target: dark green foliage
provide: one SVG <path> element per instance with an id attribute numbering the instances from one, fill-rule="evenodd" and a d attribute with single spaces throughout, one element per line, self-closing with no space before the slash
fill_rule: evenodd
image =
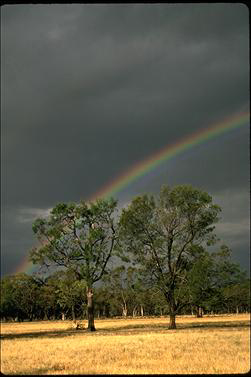
<path id="1" fill-rule="evenodd" d="M 112 252 L 115 240 L 115 224 L 112 216 L 116 206 L 116 201 L 112 200 L 99 200 L 88 205 L 84 202 L 77 204 L 73 203 L 67 204 L 62 203 L 57 205 L 52 211 L 48 219 L 37 219 L 34 223 L 32 229 L 40 242 L 41 246 L 34 248 L 30 254 L 30 258 L 33 263 L 49 266 L 53 265 L 62 266 L 76 273 L 79 279 L 83 279 L 90 285 L 99 280 L 102 276 Z"/>
<path id="2" fill-rule="evenodd" d="M 227 306 L 227 301 L 224 293 L 226 289 L 232 291 L 231 287 L 241 284 L 246 278 L 244 273 L 240 269 L 239 265 L 235 263 L 231 260 L 231 251 L 226 245 L 222 245 L 220 250 L 210 253 L 204 251 L 195 261 L 191 269 L 189 270 L 187 282 L 188 293 L 190 300 L 190 305 L 196 309 L 200 307 L 205 311 L 210 311 L 217 312 L 222 310 L 226 312 Z"/>
<path id="3" fill-rule="evenodd" d="M 212 244 L 215 240 L 213 224 L 217 221 L 220 208 L 212 203 L 212 198 L 207 194 L 188 185 L 172 188 L 164 186 L 161 191 L 158 199 L 145 195 L 134 199 L 128 208 L 123 210 L 120 220 L 120 229 L 121 247 L 131 254 L 133 260 L 145 269 L 146 274 L 151 273 L 153 279 L 166 298 L 172 322 L 171 327 L 175 327 L 174 317 L 184 305 L 184 288 L 187 283 L 188 273 L 194 262 L 203 251 L 206 244 Z"/>
<path id="4" fill-rule="evenodd" d="M 10 318 L 19 320 L 23 320 L 24 318 L 28 318 L 29 320 L 33 320 L 37 314 L 39 310 L 39 298 L 40 288 L 38 282 L 32 277 L 24 273 L 21 273 L 14 276 L 6 277 L 2 279 L 1 286 L 1 315 L 7 319 Z"/>
<path id="5" fill-rule="evenodd" d="M 23 274 L 2 278 L 1 283 L 1 298 L 0 315 L 3 320 L 32 320 L 36 319 L 83 318 L 87 313 L 89 330 L 94 330 L 94 311 L 100 317 L 117 316 L 170 315 L 170 327 L 175 328 L 175 314 L 196 313 L 221 313 L 244 312 L 250 310 L 250 282 L 237 264 L 232 261 L 230 249 L 224 244 L 213 252 L 206 251 L 209 245 L 215 245 L 214 224 L 218 219 L 220 208 L 212 203 L 212 198 L 206 193 L 186 185 L 172 188 L 164 185 L 158 198 L 146 195 L 135 198 L 127 208 L 123 208 L 118 227 L 113 216 L 117 203 L 113 200 L 100 200 L 90 204 L 82 203 L 58 204 L 47 219 L 37 219 L 33 225 L 33 230 L 41 245 L 31 250 L 30 257 L 33 262 L 48 267 L 61 267 L 60 271 L 53 272 L 49 277 L 41 279 Z M 121 266 L 108 270 L 108 264 L 112 255 L 120 256 L 123 262 L 130 263 L 129 267 Z M 93 285 L 99 281 L 101 285 L 95 288 L 95 310 L 93 304 Z"/>
<path id="6" fill-rule="evenodd" d="M 85 282 L 87 291 L 88 313 L 89 324 L 88 329 L 94 330 L 93 301 L 93 284 L 101 279 L 107 267 L 107 264 L 113 252 L 116 240 L 116 225 L 113 216 L 116 206 L 116 201 L 112 199 L 107 200 L 98 200 L 94 203 L 88 204 L 82 201 L 80 204 L 70 203 L 69 204 L 61 203 L 53 208 L 48 219 L 37 219 L 33 225 L 33 231 L 42 245 L 35 248 L 30 252 L 30 258 L 33 263 L 48 266 L 61 266 L 67 269 L 67 271 L 75 275 L 75 279 L 80 280 Z M 69 301 L 69 293 L 67 299 L 64 296 L 64 300 Z M 63 301 L 61 296 L 61 306 Z"/>
<path id="7" fill-rule="evenodd" d="M 63 313 L 69 315 L 74 321 L 76 317 L 76 310 L 82 308 L 82 311 L 86 305 L 86 290 L 87 286 L 85 280 L 76 280 L 74 274 L 68 271 L 64 272 L 62 271 L 55 276 L 56 280 L 56 288 L 55 293 L 57 298 L 57 302 L 59 305 Z"/>
<path id="8" fill-rule="evenodd" d="M 112 303 L 113 307 L 118 314 L 122 316 L 132 315 L 135 316 L 138 312 L 144 310 L 140 307 L 145 305 L 143 301 L 144 297 L 144 289 L 141 275 L 140 270 L 135 268 L 131 266 L 126 268 L 125 266 L 119 266 L 111 271 L 109 275 L 104 276 L 103 280 L 106 291 L 110 293 L 110 302 Z"/>
<path id="9" fill-rule="evenodd" d="M 250 312 L 250 279 L 245 279 L 244 281 L 230 285 L 224 287 L 223 290 L 222 294 L 224 301 L 224 309 L 226 308 L 228 313 L 229 312 L 233 312 L 235 311 L 236 313 L 243 312 Z"/>

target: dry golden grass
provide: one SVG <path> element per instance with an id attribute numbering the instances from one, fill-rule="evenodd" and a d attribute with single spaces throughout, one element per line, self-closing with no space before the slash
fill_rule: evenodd
<path id="1" fill-rule="evenodd" d="M 177 330 L 167 330 L 168 318 L 149 318 L 105 320 L 96 320 L 96 332 L 77 331 L 71 330 L 71 323 L 67 321 L 1 324 L 1 332 L 3 337 L 1 354 L 1 372 L 8 374 L 159 374 L 185 374 L 208 373 L 212 374 L 233 373 L 244 373 L 250 370 L 250 335 L 249 331 L 250 315 L 242 315 L 206 317 L 199 319 L 192 317 L 177 317 Z"/>

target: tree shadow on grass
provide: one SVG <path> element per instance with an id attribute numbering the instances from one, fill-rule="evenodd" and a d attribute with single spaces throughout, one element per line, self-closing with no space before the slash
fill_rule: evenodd
<path id="1" fill-rule="evenodd" d="M 229 327 L 237 328 L 250 327 L 250 324 L 248 320 L 246 321 L 240 321 L 236 322 L 232 321 L 226 322 L 204 322 L 192 323 L 176 324 L 177 328 L 177 330 L 181 329 L 206 328 L 210 329 L 215 328 L 231 328 Z M 126 325 L 118 327 L 114 327 L 104 328 L 100 331 L 106 332 L 110 332 L 114 331 L 115 332 L 119 331 L 119 332 L 131 330 L 147 330 L 145 331 L 154 330 L 168 330 L 169 321 L 167 317 L 167 322 L 166 324 L 160 323 L 162 324 L 142 324 Z"/>
<path id="2" fill-rule="evenodd" d="M 236 321 L 230 321 L 228 322 L 214 322 L 216 323 L 210 322 L 197 323 L 185 324 L 180 324 L 179 323 L 178 328 L 184 329 L 203 328 L 207 329 L 218 328 L 243 328 L 250 327 L 250 322 L 248 321 L 234 322 Z"/>
<path id="3" fill-rule="evenodd" d="M 64 367 L 61 367 L 56 365 L 54 366 L 49 368 L 47 367 L 42 368 L 32 369 L 25 371 L 21 371 L 20 370 L 19 375 L 35 375 L 33 376 L 39 375 L 43 375 L 49 372 L 55 371 L 55 372 L 64 370 Z"/>
<path id="4" fill-rule="evenodd" d="M 13 334 L 1 334 L 1 339 L 4 340 L 8 339 L 29 338 L 54 338 L 72 336 L 87 335 L 118 335 L 122 333 L 125 335 L 130 335 L 134 332 L 147 332 L 170 331 L 168 328 L 168 317 L 166 324 L 130 324 L 117 327 L 110 327 L 99 329 L 94 332 L 90 332 L 85 329 L 81 330 L 68 329 L 47 331 L 42 331 L 25 333 Z M 250 327 L 250 323 L 248 320 L 246 321 L 204 322 L 177 324 L 177 329 L 171 331 L 187 330 L 200 329 L 225 329 L 230 328 L 237 329 Z"/>
<path id="5" fill-rule="evenodd" d="M 1 334 L 0 338 L 3 340 L 8 339 L 28 338 L 47 337 L 51 338 L 58 337 L 63 337 L 75 335 L 78 335 L 82 333 L 87 332 L 86 330 L 80 330 L 65 329 L 61 330 L 43 331 L 31 332 L 27 333 L 9 334 Z"/>

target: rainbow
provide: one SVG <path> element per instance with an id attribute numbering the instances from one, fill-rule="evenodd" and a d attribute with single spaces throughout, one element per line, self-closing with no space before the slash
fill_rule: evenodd
<path id="1" fill-rule="evenodd" d="M 29 261 L 27 256 L 22 262 L 12 274 L 14 275 L 25 272 L 26 273 L 28 274 L 33 272 L 35 268 L 35 267 L 32 262 Z"/>
<path id="2" fill-rule="evenodd" d="M 152 171 L 161 164 L 170 160 L 176 156 L 196 146 L 209 141 L 221 135 L 230 131 L 249 124 L 250 116 L 250 112 L 242 112 L 225 118 L 219 122 L 210 125 L 202 130 L 197 131 L 173 144 L 166 146 L 149 157 L 137 163 L 131 168 L 121 174 L 98 191 L 88 199 L 88 202 L 94 201 L 100 198 L 108 198 L 118 193 L 143 176 Z M 26 259 L 25 259 L 14 273 L 23 272 L 31 273 L 34 268 L 33 264 Z"/>
<path id="3" fill-rule="evenodd" d="M 194 147 L 232 130 L 248 124 L 249 122 L 250 116 L 249 112 L 244 112 L 225 118 L 221 121 L 195 132 L 188 136 L 171 145 L 166 146 L 149 157 L 136 164 L 131 168 L 124 172 L 99 190 L 88 200 L 93 201 L 99 198 L 107 198 L 116 194 L 135 181 L 153 170 L 161 164 Z"/>

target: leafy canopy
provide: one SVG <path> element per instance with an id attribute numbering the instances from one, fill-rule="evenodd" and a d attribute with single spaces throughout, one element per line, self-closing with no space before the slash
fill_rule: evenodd
<path id="1" fill-rule="evenodd" d="M 87 204 L 83 200 L 79 204 L 73 203 L 66 204 L 61 203 L 54 207 L 47 219 L 40 218 L 35 221 L 32 228 L 35 234 L 40 242 L 40 246 L 33 249 L 30 254 L 30 258 L 33 263 L 48 266 L 54 265 L 58 266 L 62 266 L 75 273 L 79 279 L 84 279 L 90 285 L 99 280 L 102 276 L 104 272 L 108 261 L 112 254 L 116 239 L 116 225 L 113 215 L 117 203 L 114 199 L 104 200 L 99 199 L 94 203 Z"/>

